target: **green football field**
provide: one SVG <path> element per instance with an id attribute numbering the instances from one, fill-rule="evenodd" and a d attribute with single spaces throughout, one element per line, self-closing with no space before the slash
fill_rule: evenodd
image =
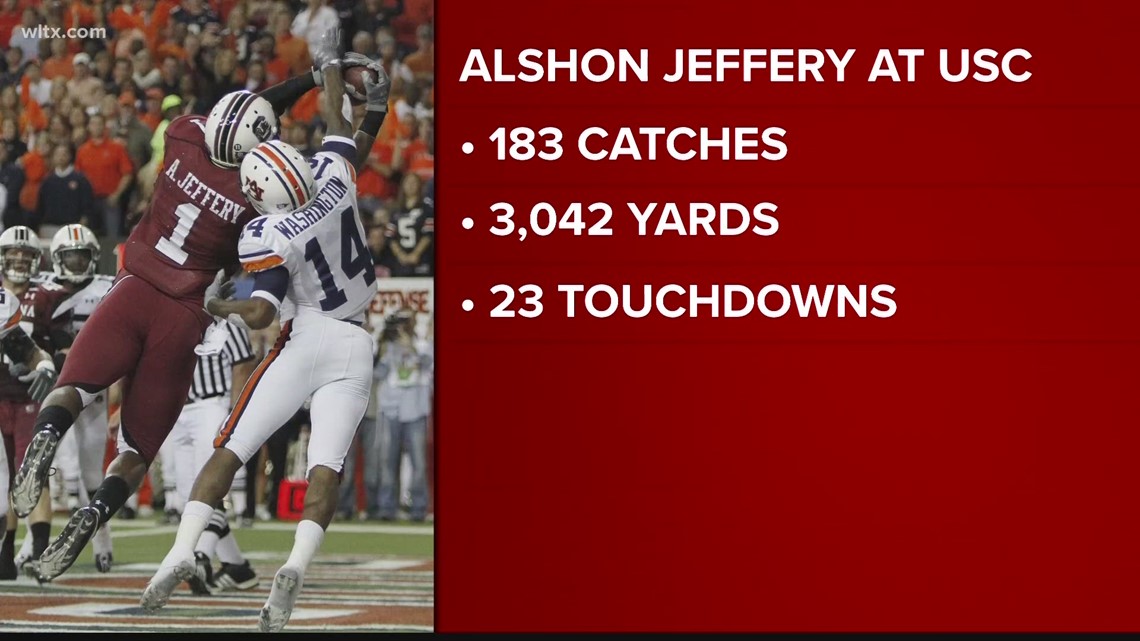
<path id="1" fill-rule="evenodd" d="M 318 554 L 361 554 L 406 556 L 432 558 L 434 554 L 434 533 L 430 524 L 403 522 L 371 522 L 335 521 L 330 527 Z M 113 539 L 115 543 L 114 560 L 118 563 L 159 563 L 169 549 L 178 528 L 174 525 L 161 525 L 152 517 L 139 517 L 130 521 L 116 518 L 111 521 Z M 283 521 L 256 521 L 252 527 L 233 529 L 241 548 L 250 551 L 289 551 L 292 545 L 295 522 Z M 52 526 L 52 538 L 57 535 L 67 521 L 65 516 L 56 514 Z M 76 564 L 91 564 L 94 559 L 89 545 Z M 25 528 L 22 519 L 17 534 L 17 546 L 23 537 Z"/>
<path id="2" fill-rule="evenodd" d="M 115 565 L 109 574 L 96 572 L 90 545 L 67 572 L 44 586 L 23 575 L 15 581 L 0 581 L 0 631 L 81 631 L 228 632 L 257 631 L 257 615 L 268 594 L 274 573 L 286 559 L 292 546 L 295 521 L 256 521 L 251 527 L 234 529 L 239 545 L 260 577 L 260 586 L 248 591 L 197 596 L 181 585 L 167 606 L 157 613 L 145 613 L 137 606 L 141 592 L 172 544 L 178 526 L 158 523 L 155 517 L 141 517 L 131 520 L 114 519 L 111 523 Z M 371 631 L 431 631 L 434 626 L 434 526 L 429 523 L 336 521 L 331 525 L 304 582 L 302 593 L 286 631 L 364 632 Z M 57 535 L 67 519 L 58 514 L 53 521 L 52 536 Z M 17 546 L 25 535 L 23 526 L 17 531 Z"/>

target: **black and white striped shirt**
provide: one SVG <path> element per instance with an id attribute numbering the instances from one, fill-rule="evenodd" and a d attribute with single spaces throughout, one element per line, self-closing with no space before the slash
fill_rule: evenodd
<path id="1" fill-rule="evenodd" d="M 230 396 L 232 381 L 232 366 L 252 360 L 254 356 L 247 330 L 226 321 L 225 325 L 228 335 L 223 349 L 215 355 L 199 357 L 195 370 L 189 396 L 191 402 L 221 396 Z"/>

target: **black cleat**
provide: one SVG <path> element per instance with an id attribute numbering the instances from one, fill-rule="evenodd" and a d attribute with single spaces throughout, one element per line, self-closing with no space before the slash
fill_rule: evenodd
<path id="1" fill-rule="evenodd" d="M 211 583 L 211 594 L 232 590 L 244 591 L 256 588 L 259 584 L 259 579 L 247 560 L 241 564 L 222 563 L 222 567 L 214 577 Z"/>
<path id="2" fill-rule="evenodd" d="M 195 559 L 195 571 L 193 576 L 186 580 L 192 592 L 197 595 L 207 595 L 211 594 L 210 584 L 213 579 L 213 573 L 210 559 L 202 552 L 197 551 L 194 553 Z"/>
<path id="3" fill-rule="evenodd" d="M 45 549 L 38 562 L 39 568 L 38 579 L 42 582 L 51 580 L 65 572 L 75 561 L 100 525 L 98 509 L 87 505 L 74 513 L 57 538 Z"/>
<path id="4" fill-rule="evenodd" d="M 51 465 L 60 439 L 51 430 L 41 430 L 34 435 L 26 451 L 23 462 L 15 474 L 12 489 L 12 506 L 19 518 L 26 517 L 38 503 L 51 471 Z"/>

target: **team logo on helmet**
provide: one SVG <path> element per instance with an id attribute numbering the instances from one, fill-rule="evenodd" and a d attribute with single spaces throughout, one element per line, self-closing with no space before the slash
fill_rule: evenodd
<path id="1" fill-rule="evenodd" d="M 264 190 L 257 182 L 257 181 L 251 178 L 246 178 L 246 194 L 250 197 L 260 201 L 264 198 Z"/>
<path id="2" fill-rule="evenodd" d="M 226 167 L 238 167 L 242 157 L 258 144 L 272 138 L 277 132 L 277 121 L 271 105 L 265 98 L 248 91 L 242 90 L 227 94 L 214 106 L 206 120 L 204 132 L 206 145 L 214 162 Z"/>
<path id="3" fill-rule="evenodd" d="M 272 131 L 272 127 L 268 121 L 264 116 L 258 116 L 252 126 L 253 133 L 260 141 L 264 141 L 268 139 Z"/>
<path id="4" fill-rule="evenodd" d="M 255 210 L 263 214 L 289 213 L 305 206 L 314 198 L 316 187 L 309 162 L 292 146 L 277 140 L 272 140 L 257 145 L 243 158 L 240 170 L 242 190 Z"/>

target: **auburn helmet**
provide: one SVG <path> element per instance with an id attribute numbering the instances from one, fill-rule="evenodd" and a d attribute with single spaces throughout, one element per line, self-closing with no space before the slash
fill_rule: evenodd
<path id="1" fill-rule="evenodd" d="M 273 138 L 278 134 L 278 121 L 271 105 L 267 100 L 252 92 L 243 90 L 225 94 L 210 112 L 205 123 L 205 141 L 211 159 L 218 165 L 230 168 L 238 168 L 243 157 L 258 144 Z"/>
<path id="2" fill-rule="evenodd" d="M 15 283 L 27 283 L 38 270 L 42 254 L 42 250 L 39 238 L 31 228 L 24 226 L 13 226 L 0 233 L 0 268 L 3 272 L 4 277 Z M 11 257 L 7 256 L 12 249 L 23 249 L 29 252 L 26 256 Z"/>
<path id="3" fill-rule="evenodd" d="M 81 224 L 70 224 L 61 228 L 54 234 L 50 246 L 50 256 L 54 272 L 59 280 L 76 282 L 83 281 L 95 274 L 100 254 L 100 244 L 91 230 Z"/>
<path id="4" fill-rule="evenodd" d="M 241 189 L 253 207 L 262 215 L 290 213 L 308 204 L 315 197 L 316 185 L 308 160 L 292 146 L 278 140 L 272 140 L 258 145 L 242 159 L 240 170 Z"/>

